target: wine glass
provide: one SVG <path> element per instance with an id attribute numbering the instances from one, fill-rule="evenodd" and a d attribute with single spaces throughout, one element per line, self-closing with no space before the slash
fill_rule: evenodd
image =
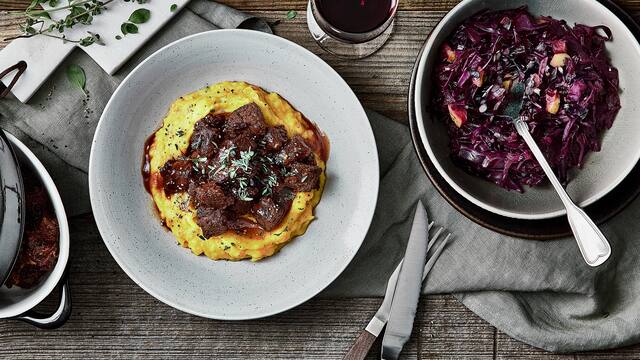
<path id="1" fill-rule="evenodd" d="M 307 9 L 307 19 L 308 27 L 315 41 L 326 51 L 341 57 L 358 59 L 371 55 L 384 45 L 392 33 L 399 0 L 310 0 Z"/>

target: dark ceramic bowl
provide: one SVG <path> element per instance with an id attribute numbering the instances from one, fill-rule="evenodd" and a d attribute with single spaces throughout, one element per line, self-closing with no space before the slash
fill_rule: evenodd
<path id="1" fill-rule="evenodd" d="M 449 153 L 449 140 L 445 124 L 430 113 L 433 70 L 441 45 L 460 23 L 481 10 L 514 8 L 526 5 L 531 13 L 537 16 L 549 16 L 566 20 L 569 24 L 606 25 L 613 31 L 613 40 L 606 44 L 612 63 L 620 72 L 621 101 L 622 107 L 612 128 L 603 133 L 601 151 L 589 153 L 584 168 L 573 173 L 567 191 L 576 203 L 583 207 L 593 204 L 617 187 L 630 173 L 640 159 L 640 147 L 635 146 L 640 140 L 640 108 L 637 104 L 637 99 L 640 95 L 640 72 L 635 71 L 640 60 L 640 46 L 629 26 L 613 12 L 596 0 L 567 0 L 563 1 L 547 0 L 464 0 L 444 17 L 431 34 L 417 65 L 414 103 L 417 129 L 420 141 L 437 172 L 459 195 L 475 205 L 495 214 L 516 219 L 529 220 L 547 219 L 563 216 L 566 212 L 553 188 L 548 184 L 528 189 L 523 193 L 505 190 L 483 179 L 469 174 L 454 164 Z"/>
<path id="2" fill-rule="evenodd" d="M 444 178 L 439 170 L 435 165 L 425 145 L 424 139 L 420 132 L 426 125 L 418 123 L 425 120 L 427 110 L 423 108 L 416 108 L 416 86 L 427 86 L 425 81 L 419 79 L 418 68 L 425 55 L 430 39 L 428 39 L 417 58 L 410 85 L 408 107 L 412 137 L 417 154 L 423 167 L 429 178 L 441 195 L 455 208 L 468 218 L 481 225 L 506 235 L 530 239 L 541 240 L 564 237 L 572 234 L 565 216 L 556 216 L 543 219 L 520 219 L 499 214 L 477 205 L 464 196 L 452 186 L 450 180 Z M 596 223 L 601 224 L 612 218 L 632 202 L 640 193 L 640 165 L 636 164 L 622 181 L 604 196 L 585 208 Z M 636 38 L 640 35 L 640 28 L 632 17 L 610 0 L 599 1 L 628 28 Z M 423 112 L 421 117 L 415 116 L 419 112 Z M 492 187 L 491 183 L 487 183 L 483 186 Z M 495 191 L 503 191 L 495 186 Z M 428 126 L 437 126 L 433 122 Z M 506 4 L 512 4 L 507 2 L 500 2 Z"/>

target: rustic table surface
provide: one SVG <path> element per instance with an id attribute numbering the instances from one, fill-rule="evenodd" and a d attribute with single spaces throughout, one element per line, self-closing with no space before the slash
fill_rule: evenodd
<path id="1" fill-rule="evenodd" d="M 16 359 L 29 358 L 131 358 L 135 357 L 182 358 L 208 357 L 234 359 L 265 358 L 310 359 L 338 359 L 346 352 L 361 329 L 370 319 L 381 302 L 380 298 L 332 299 L 314 299 L 288 312 L 262 320 L 238 322 L 211 321 L 182 313 L 154 299 L 127 277 L 114 261 L 103 244 L 91 214 L 70 219 L 72 244 L 70 273 L 73 297 L 73 315 L 65 327 L 52 331 L 41 331 L 23 323 L 8 321 L 0 321 L 0 358 Z M 406 106 L 408 81 L 415 57 L 427 35 L 438 20 L 459 1 L 453 0 L 401 0 L 394 35 L 382 50 L 370 58 L 360 61 L 345 61 L 324 53 L 313 41 L 306 28 L 305 17 L 306 0 L 225 0 L 227 4 L 272 21 L 285 18 L 288 10 L 298 10 L 298 16 L 292 20 L 283 21 L 275 27 L 275 33 L 302 45 L 319 55 L 337 70 L 352 87 L 364 105 L 401 122 L 407 122 Z M 550 354 L 512 339 L 478 317 L 448 295 L 423 297 L 415 323 L 414 334 L 403 355 L 407 359 L 447 358 L 460 359 L 637 359 L 640 355 L 640 346 L 608 351 L 562 355 Z M 22 19 L 11 12 L 25 8 L 31 0 L 0 0 L 0 39 L 13 35 Z M 620 4 L 640 19 L 640 0 L 618 0 Z M 369 356 L 374 359 L 380 348 L 379 340 Z M 7 44 L 0 40 L 0 49 Z"/>

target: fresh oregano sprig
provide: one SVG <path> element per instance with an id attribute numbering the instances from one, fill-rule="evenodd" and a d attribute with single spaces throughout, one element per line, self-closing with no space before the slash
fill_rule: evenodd
<path id="1" fill-rule="evenodd" d="M 108 0 L 104 1 L 96 0 L 68 0 L 67 5 L 59 6 L 60 0 L 32 0 L 30 4 L 24 12 L 20 14 L 26 17 L 25 22 L 19 26 L 21 31 L 20 35 L 6 39 L 4 40 L 12 40 L 18 38 L 27 38 L 40 35 L 61 39 L 65 42 L 70 42 L 77 43 L 82 46 L 88 46 L 95 43 L 103 44 L 99 34 L 93 33 L 88 31 L 88 36 L 78 39 L 69 39 L 63 34 L 66 29 L 69 29 L 78 24 L 89 25 L 92 23 L 94 16 L 101 14 L 106 8 L 106 5 L 115 0 Z M 51 13 L 58 12 L 66 12 L 65 18 L 55 21 L 51 19 Z M 43 4 L 51 6 L 51 9 L 45 10 L 38 7 Z"/>
<path id="2" fill-rule="evenodd" d="M 85 47 L 95 43 L 104 45 L 99 34 L 87 31 L 87 36 L 77 39 L 69 39 L 63 34 L 65 30 L 69 29 L 78 24 L 85 25 L 90 25 L 94 17 L 102 13 L 113 0 L 66 0 L 66 5 L 61 5 L 62 0 L 32 0 L 25 11 L 17 14 L 26 17 L 25 22 L 19 26 L 21 34 L 4 40 L 12 40 L 18 38 L 26 38 L 41 35 L 60 39 L 64 42 L 73 42 Z M 146 9 L 137 9 L 131 16 L 128 23 L 123 23 L 122 34 L 137 33 L 137 24 L 147 22 L 150 16 L 150 11 Z M 57 21 L 52 20 L 51 14 L 56 12 L 66 12 L 65 17 Z M 123 0 L 127 2 L 142 4 L 146 3 L 150 0 Z M 47 5 L 52 8 L 46 10 L 42 9 L 39 5 Z"/>

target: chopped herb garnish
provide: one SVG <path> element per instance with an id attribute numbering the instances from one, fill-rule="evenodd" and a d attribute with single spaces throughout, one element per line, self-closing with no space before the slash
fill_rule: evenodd
<path id="1" fill-rule="evenodd" d="M 221 163 L 225 163 L 228 162 L 229 158 L 233 156 L 235 156 L 235 146 L 231 146 L 231 147 L 221 150 L 219 155 L 219 159 Z"/>
<path id="2" fill-rule="evenodd" d="M 250 162 L 252 158 L 253 158 L 255 154 L 253 150 L 249 150 L 247 151 L 241 151 L 240 154 L 240 159 L 236 159 L 232 161 L 232 165 L 243 170 L 245 173 L 250 171 Z"/>
<path id="3" fill-rule="evenodd" d="M 229 177 L 232 179 L 234 179 L 237 175 L 236 170 L 237 172 L 237 168 L 231 168 L 228 172 Z"/>

